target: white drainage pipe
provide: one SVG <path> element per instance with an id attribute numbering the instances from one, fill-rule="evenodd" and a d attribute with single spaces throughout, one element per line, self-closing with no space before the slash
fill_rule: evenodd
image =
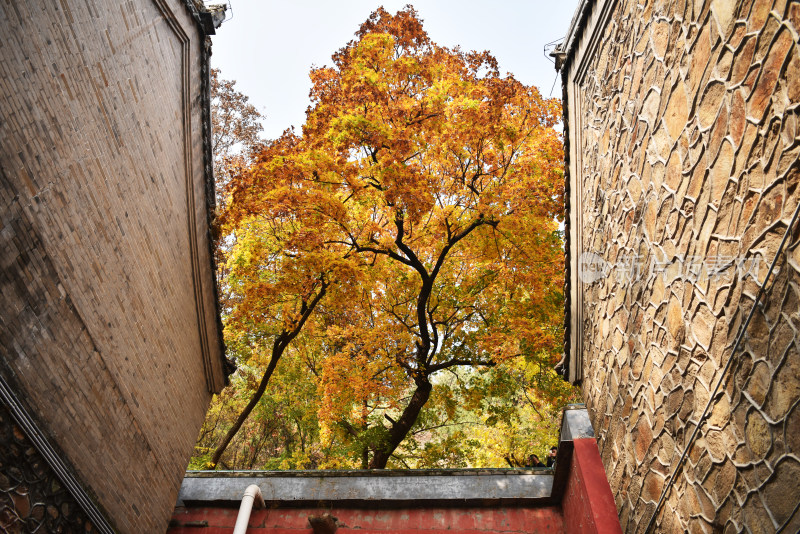
<path id="1" fill-rule="evenodd" d="M 254 484 L 247 487 L 243 496 L 236 522 L 234 527 L 233 534 L 246 534 L 248 523 L 254 504 L 256 509 L 263 509 L 265 505 L 259 486 Z"/>

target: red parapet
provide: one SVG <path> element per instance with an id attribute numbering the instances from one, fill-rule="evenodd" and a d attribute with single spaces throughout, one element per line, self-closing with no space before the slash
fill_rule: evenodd
<path id="1" fill-rule="evenodd" d="M 339 533 L 378 534 L 444 533 L 479 534 L 522 532 L 581 534 L 622 534 L 616 507 L 601 459 L 587 411 L 583 405 L 570 405 L 564 411 L 555 469 L 485 469 L 388 471 L 228 472 L 193 472 L 185 478 L 168 534 L 231 534 L 243 490 L 255 483 L 265 497 L 267 509 L 253 510 L 248 525 L 247 533 L 269 532 L 273 534 L 312 533 L 309 517 L 315 516 L 315 534 Z"/>
<path id="2" fill-rule="evenodd" d="M 622 532 L 614 499 L 609 486 L 596 442 L 594 438 L 583 438 L 572 441 L 572 456 L 566 486 L 561 504 L 563 510 L 565 533 L 598 534 L 618 534 Z"/>
<path id="3" fill-rule="evenodd" d="M 410 508 L 388 509 L 344 508 L 283 508 L 252 511 L 247 533 L 267 532 L 274 534 L 312 532 L 308 520 L 309 516 L 328 513 L 337 518 L 337 534 L 355 533 L 362 534 L 406 534 L 424 532 L 430 534 L 438 532 L 457 532 L 461 534 L 486 534 L 516 532 L 564 533 L 562 511 L 556 506 L 524 507 L 503 507 L 492 508 L 473 507 L 455 508 Z M 169 534 L 231 534 L 237 513 L 235 509 L 208 506 L 200 508 L 179 508 L 175 512 Z"/>

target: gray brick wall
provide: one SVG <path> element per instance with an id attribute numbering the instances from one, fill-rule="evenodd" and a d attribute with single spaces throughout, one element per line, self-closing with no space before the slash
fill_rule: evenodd
<path id="1" fill-rule="evenodd" d="M 202 123 L 201 72 L 203 37 L 183 1 L 136 0 L 124 2 L 44 0 L 0 4 L 0 251 L 0 371 L 26 401 L 120 532 L 157 532 L 165 529 L 211 393 L 223 385 L 211 266 L 208 252 Z"/>

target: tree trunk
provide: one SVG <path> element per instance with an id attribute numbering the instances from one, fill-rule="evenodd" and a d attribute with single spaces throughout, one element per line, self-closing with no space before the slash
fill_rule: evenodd
<path id="1" fill-rule="evenodd" d="M 321 275 L 319 291 L 311 300 L 303 300 L 300 309 L 300 320 L 296 323 L 291 331 L 284 331 L 277 336 L 273 344 L 271 359 L 257 390 L 234 424 L 213 454 L 211 463 L 214 470 L 222 455 L 232 440 L 263 395 L 280 358 L 290 343 L 299 333 L 317 305 L 326 293 L 329 285 Z"/>
<path id="2" fill-rule="evenodd" d="M 273 347 L 273 351 L 271 359 L 258 387 L 247 405 L 240 414 L 233 426 L 228 431 L 223 440 L 215 450 L 211 461 L 212 469 L 215 469 L 221 457 L 234 437 L 257 404 L 263 395 L 280 358 L 285 349 L 285 345 L 276 342 Z"/>
<path id="3" fill-rule="evenodd" d="M 394 422 L 389 430 L 389 438 L 387 443 L 383 443 L 381 447 L 374 451 L 373 457 L 369 465 L 369 469 L 385 469 L 387 462 L 400 443 L 404 440 L 416 421 L 421 410 L 429 398 L 431 393 L 432 385 L 426 380 L 419 383 L 409 403 L 404 410 L 400 418 Z"/>

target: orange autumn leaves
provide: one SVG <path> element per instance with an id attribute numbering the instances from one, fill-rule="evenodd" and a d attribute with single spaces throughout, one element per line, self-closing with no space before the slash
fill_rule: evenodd
<path id="1" fill-rule="evenodd" d="M 458 368 L 494 367 L 516 358 L 558 359 L 562 318 L 563 255 L 558 226 L 563 204 L 562 143 L 554 127 L 561 116 L 558 101 L 543 99 L 537 90 L 500 73 L 492 55 L 444 48 L 430 41 L 412 7 L 393 15 L 379 9 L 363 24 L 355 39 L 333 56 L 333 66 L 312 70 L 311 104 L 301 136 L 291 130 L 265 146 L 252 165 L 231 180 L 220 223 L 228 261 L 230 297 L 225 321 L 228 344 L 242 361 L 267 351 L 273 337 L 296 326 L 303 304 L 324 283 L 327 291 L 304 326 L 308 339 L 315 339 L 325 356 L 319 377 L 321 424 L 331 432 L 337 424 L 363 443 L 362 454 L 371 467 L 383 467 L 412 429 L 431 395 L 437 395 L 437 373 Z"/>

